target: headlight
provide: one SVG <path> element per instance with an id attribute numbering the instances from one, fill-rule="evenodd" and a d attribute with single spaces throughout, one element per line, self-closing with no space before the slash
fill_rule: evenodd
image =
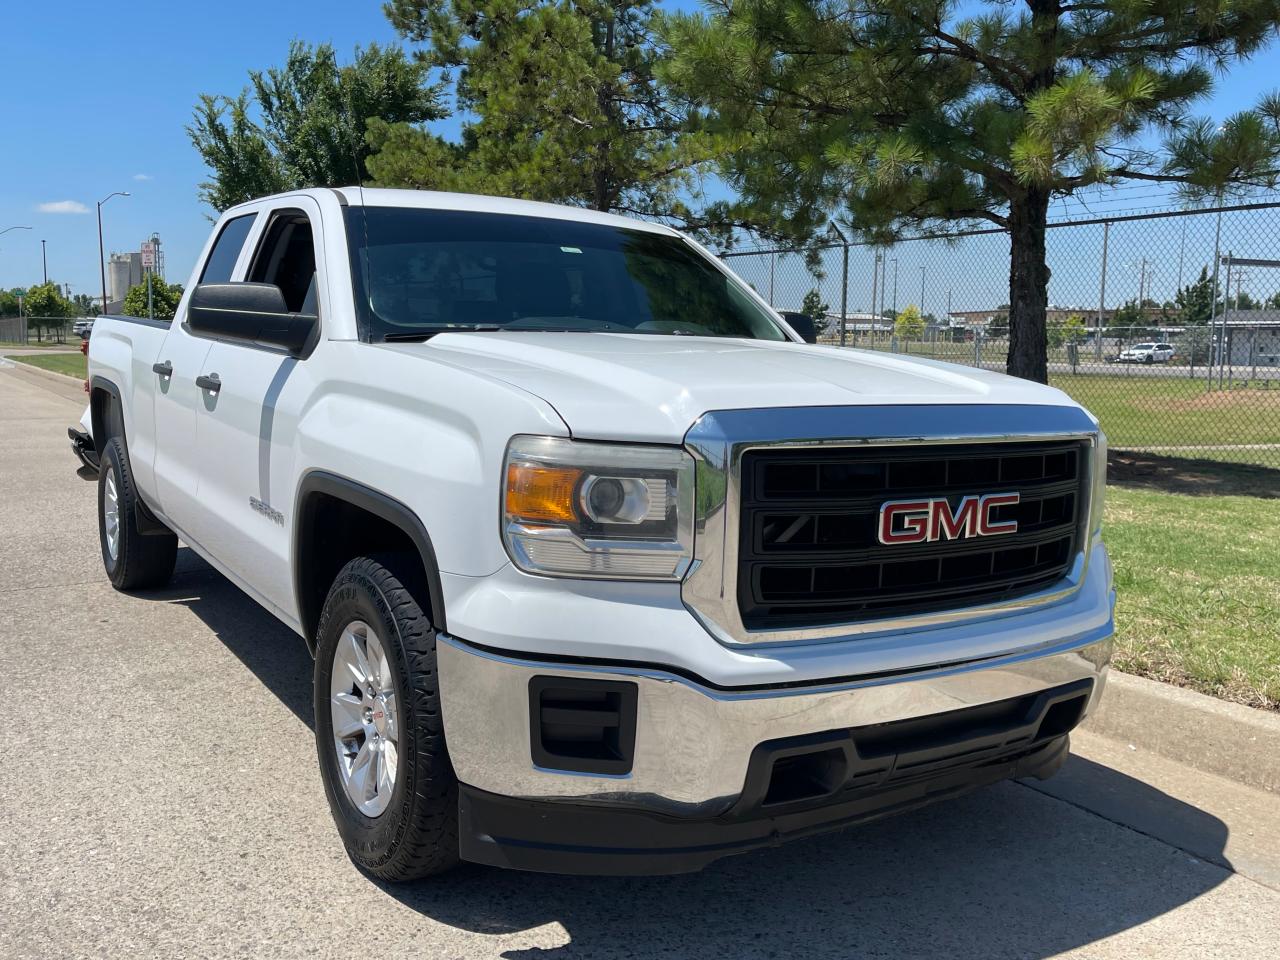
<path id="1" fill-rule="evenodd" d="M 583 442 L 558 438 L 519 436 L 509 443 L 504 469 L 503 536 L 508 553 L 519 568 L 538 574 L 616 579 L 680 580 L 692 561 L 693 459 L 680 448 Z"/>

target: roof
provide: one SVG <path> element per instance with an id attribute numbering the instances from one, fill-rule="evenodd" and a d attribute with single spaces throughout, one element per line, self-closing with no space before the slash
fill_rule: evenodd
<path id="1" fill-rule="evenodd" d="M 351 206 L 392 207 L 468 211 L 558 219 L 670 234 L 676 232 L 664 225 L 568 205 L 473 194 L 382 188 L 343 187 L 335 189 Z"/>

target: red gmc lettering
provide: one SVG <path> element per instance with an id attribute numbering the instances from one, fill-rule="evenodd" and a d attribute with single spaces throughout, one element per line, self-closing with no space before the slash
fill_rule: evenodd
<path id="1" fill-rule="evenodd" d="M 992 536 L 1014 533 L 1019 528 L 1016 520 L 996 522 L 992 520 L 992 511 L 997 507 L 1020 503 L 1020 494 L 1016 493 L 965 496 L 954 511 L 945 498 L 885 502 L 881 507 L 877 534 L 880 543 L 890 545 L 957 539 L 979 536 Z"/>
<path id="2" fill-rule="evenodd" d="M 886 503 L 881 507 L 878 537 L 881 544 L 895 544 L 914 543 L 924 541 L 928 535 L 930 500 L 915 500 L 913 501 L 897 501 Z M 903 517 L 900 529 L 895 530 L 895 518 Z"/>
<path id="3" fill-rule="evenodd" d="M 986 536 L 1015 533 L 1019 525 L 1016 520 L 994 523 L 991 519 L 993 509 L 1000 506 L 1019 504 L 1021 494 L 1015 493 L 986 495 L 982 499 L 982 506 L 978 530 L 979 535 Z"/>

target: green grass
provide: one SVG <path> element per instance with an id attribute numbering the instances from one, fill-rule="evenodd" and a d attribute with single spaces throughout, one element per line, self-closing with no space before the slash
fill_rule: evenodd
<path id="1" fill-rule="evenodd" d="M 1280 501 L 1246 496 L 1192 496 L 1110 486 L 1107 491 L 1104 534 L 1114 563 L 1117 595 L 1117 644 L 1115 664 L 1120 670 L 1181 685 L 1252 706 L 1280 709 Z"/>
<path id="2" fill-rule="evenodd" d="M 82 353 L 74 353 L 39 355 L 17 356 L 9 358 L 15 362 L 23 363 L 40 368 L 82 380 L 87 376 L 87 359 Z"/>
<path id="3" fill-rule="evenodd" d="M 1272 380 L 1269 388 L 1258 386 L 1211 392 L 1205 390 L 1204 381 L 1170 377 L 1050 374 L 1049 382 L 1080 402 L 1096 416 L 1115 447 L 1200 445 L 1221 447 L 1250 443 L 1280 444 L 1280 380 Z"/>
<path id="4" fill-rule="evenodd" d="M 10 348 L 33 349 L 58 349 L 62 350 L 79 348 L 79 337 L 68 339 L 61 343 L 50 341 L 38 342 L 34 340 L 26 343 L 18 341 L 10 341 L 0 340 L 0 349 Z"/>

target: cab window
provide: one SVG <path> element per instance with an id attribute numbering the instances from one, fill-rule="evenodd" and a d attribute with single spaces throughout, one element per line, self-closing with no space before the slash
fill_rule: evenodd
<path id="1" fill-rule="evenodd" d="M 297 209 L 275 213 L 265 233 L 246 279 L 251 282 L 274 284 L 281 289 L 289 312 L 313 314 L 317 312 L 315 251 L 311 226 L 305 214 Z"/>

